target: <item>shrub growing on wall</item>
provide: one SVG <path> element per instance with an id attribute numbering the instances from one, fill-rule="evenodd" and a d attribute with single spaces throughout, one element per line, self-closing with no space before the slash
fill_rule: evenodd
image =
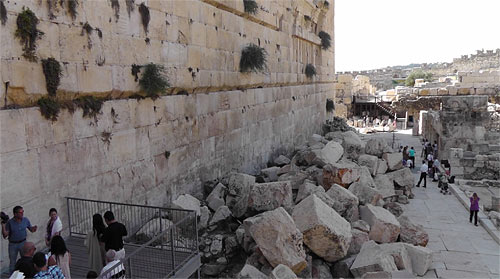
<path id="1" fill-rule="evenodd" d="M 255 0 L 243 0 L 244 6 L 244 11 L 249 14 L 254 14 L 254 15 L 258 13 L 258 5 Z"/>
<path id="2" fill-rule="evenodd" d="M 141 19 L 145 33 L 148 33 L 148 27 L 150 20 L 150 12 L 148 7 L 143 3 L 141 3 L 141 5 L 139 7 L 139 11 L 141 15 Z"/>
<path id="3" fill-rule="evenodd" d="M 144 71 L 140 80 L 139 79 L 139 84 L 142 90 L 146 93 L 148 97 L 150 97 L 154 99 L 158 97 L 160 93 L 164 92 L 170 85 L 165 75 L 165 70 L 163 65 L 159 65 L 152 63 L 150 63 L 144 66 Z"/>
<path id="4" fill-rule="evenodd" d="M 41 114 L 48 120 L 55 121 L 56 121 L 60 110 L 60 104 L 56 101 L 50 97 L 42 97 L 37 101 L 37 105 L 39 106 Z"/>
<path id="5" fill-rule="evenodd" d="M 93 96 L 80 96 L 72 102 L 83 110 L 83 117 L 93 117 L 95 118 L 100 112 L 102 107 L 103 101 L 102 99 L 97 98 Z"/>
<path id="6" fill-rule="evenodd" d="M 4 25 L 5 25 L 5 24 L 7 20 L 7 12 L 6 8 L 4 4 L 4 0 L 1 0 L 0 3 L 0 16 L 1 24 Z"/>
<path id="7" fill-rule="evenodd" d="M 23 57 L 31 61 L 35 61 L 37 60 L 35 52 L 36 48 L 36 40 L 40 38 L 44 33 L 37 29 L 39 21 L 35 14 L 29 8 L 25 9 L 23 6 L 23 11 L 19 14 L 16 21 L 17 25 L 17 28 L 15 32 L 15 36 L 20 39 L 20 40 L 23 45 Z"/>
<path id="8" fill-rule="evenodd" d="M 265 49 L 254 44 L 248 44 L 242 51 L 240 62 L 240 72 L 244 73 L 245 72 L 263 72 L 267 70 L 267 64 L 266 66 L 267 58 L 267 52 Z"/>
<path id="9" fill-rule="evenodd" d="M 78 0 L 68 0 L 68 11 L 72 18 L 72 20 L 75 20 L 78 13 L 77 10 L 77 6 L 79 5 Z"/>
<path id="10" fill-rule="evenodd" d="M 432 73 L 426 72 L 420 71 L 422 70 L 418 70 L 410 73 L 406 79 L 405 84 L 407 86 L 414 86 L 416 78 L 417 79 L 423 79 L 427 82 L 432 81 Z"/>
<path id="11" fill-rule="evenodd" d="M 60 78 L 62 75 L 61 66 L 59 62 L 55 59 L 53 58 L 49 58 L 47 59 L 43 59 L 42 62 L 43 72 L 45 77 L 46 83 L 46 87 L 49 95 L 51 96 L 55 96 L 56 94 L 57 89 L 60 83 Z"/>
<path id="12" fill-rule="evenodd" d="M 328 98 L 326 101 L 326 111 L 328 112 L 332 112 L 336 109 L 335 108 L 333 100 Z"/>
<path id="13" fill-rule="evenodd" d="M 311 78 L 316 75 L 316 71 L 315 66 L 311 64 L 307 64 L 305 68 L 305 73 L 307 77 L 307 78 Z"/>
<path id="14" fill-rule="evenodd" d="M 318 35 L 320 37 L 321 41 L 321 43 L 322 49 L 326 50 L 326 49 L 330 48 L 331 44 L 331 36 L 327 33 L 323 31 L 320 31 Z"/>

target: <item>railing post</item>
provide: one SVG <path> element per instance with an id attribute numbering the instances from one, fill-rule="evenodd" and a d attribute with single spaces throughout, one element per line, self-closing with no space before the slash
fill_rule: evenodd
<path id="1" fill-rule="evenodd" d="M 133 273 L 132 275 L 132 270 L 131 257 L 128 258 L 129 274 L 129 278 L 134 278 Z"/>
<path id="2" fill-rule="evenodd" d="M 174 248 L 175 250 L 174 241 L 174 232 L 173 227 L 176 225 L 174 224 L 170 227 L 171 233 L 170 239 L 171 243 L 171 248 L 172 266 L 172 275 L 175 275 L 175 253 Z"/>
<path id="3" fill-rule="evenodd" d="M 70 202 L 70 198 L 69 197 L 65 198 L 67 199 L 67 207 L 68 219 L 69 229 L 69 233 L 70 237 L 72 236 L 72 232 L 71 219 Z"/>
<path id="4" fill-rule="evenodd" d="M 162 228 L 162 212 L 160 208 L 158 208 L 159 214 L 160 231 L 160 235 L 163 231 Z"/>

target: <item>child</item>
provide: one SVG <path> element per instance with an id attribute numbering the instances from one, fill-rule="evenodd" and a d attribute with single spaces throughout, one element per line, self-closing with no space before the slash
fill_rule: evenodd
<path id="1" fill-rule="evenodd" d="M 477 221 L 477 216 L 479 209 L 479 205 L 478 203 L 480 199 L 475 192 L 474 192 L 472 197 L 470 197 L 470 204 L 471 202 L 470 209 L 470 223 L 472 223 L 473 215 L 474 217 L 474 225 L 477 226 L 478 226 Z"/>

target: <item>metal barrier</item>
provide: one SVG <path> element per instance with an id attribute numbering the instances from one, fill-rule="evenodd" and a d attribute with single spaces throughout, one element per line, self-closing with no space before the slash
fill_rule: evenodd
<path id="1" fill-rule="evenodd" d="M 108 210 L 113 212 L 117 221 L 124 224 L 128 232 L 128 236 L 125 240 L 127 256 L 102 274 L 101 278 L 109 278 L 120 269 L 120 264 L 125 270 L 125 276 L 129 278 L 166 278 L 174 276 L 189 262 L 194 260 L 199 261 L 197 229 L 197 217 L 195 211 L 160 207 L 138 205 L 73 198 L 67 198 L 70 236 L 81 237 L 92 231 L 92 216 L 97 213 L 103 214 Z"/>

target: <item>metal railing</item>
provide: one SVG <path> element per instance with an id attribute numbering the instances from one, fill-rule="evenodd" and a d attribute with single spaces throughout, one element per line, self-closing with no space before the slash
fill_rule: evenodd
<path id="1" fill-rule="evenodd" d="M 102 274 L 101 278 L 107 278 L 118 270 L 120 265 L 124 265 L 126 278 L 166 278 L 174 276 L 185 264 L 198 255 L 197 216 L 195 211 L 169 208 L 129 204 L 73 198 L 67 198 L 70 236 L 83 236 L 92 230 L 92 216 L 96 213 L 104 214 L 108 210 L 113 212 L 117 221 L 124 224 L 129 234 L 125 240 L 126 247 L 126 257 Z"/>

